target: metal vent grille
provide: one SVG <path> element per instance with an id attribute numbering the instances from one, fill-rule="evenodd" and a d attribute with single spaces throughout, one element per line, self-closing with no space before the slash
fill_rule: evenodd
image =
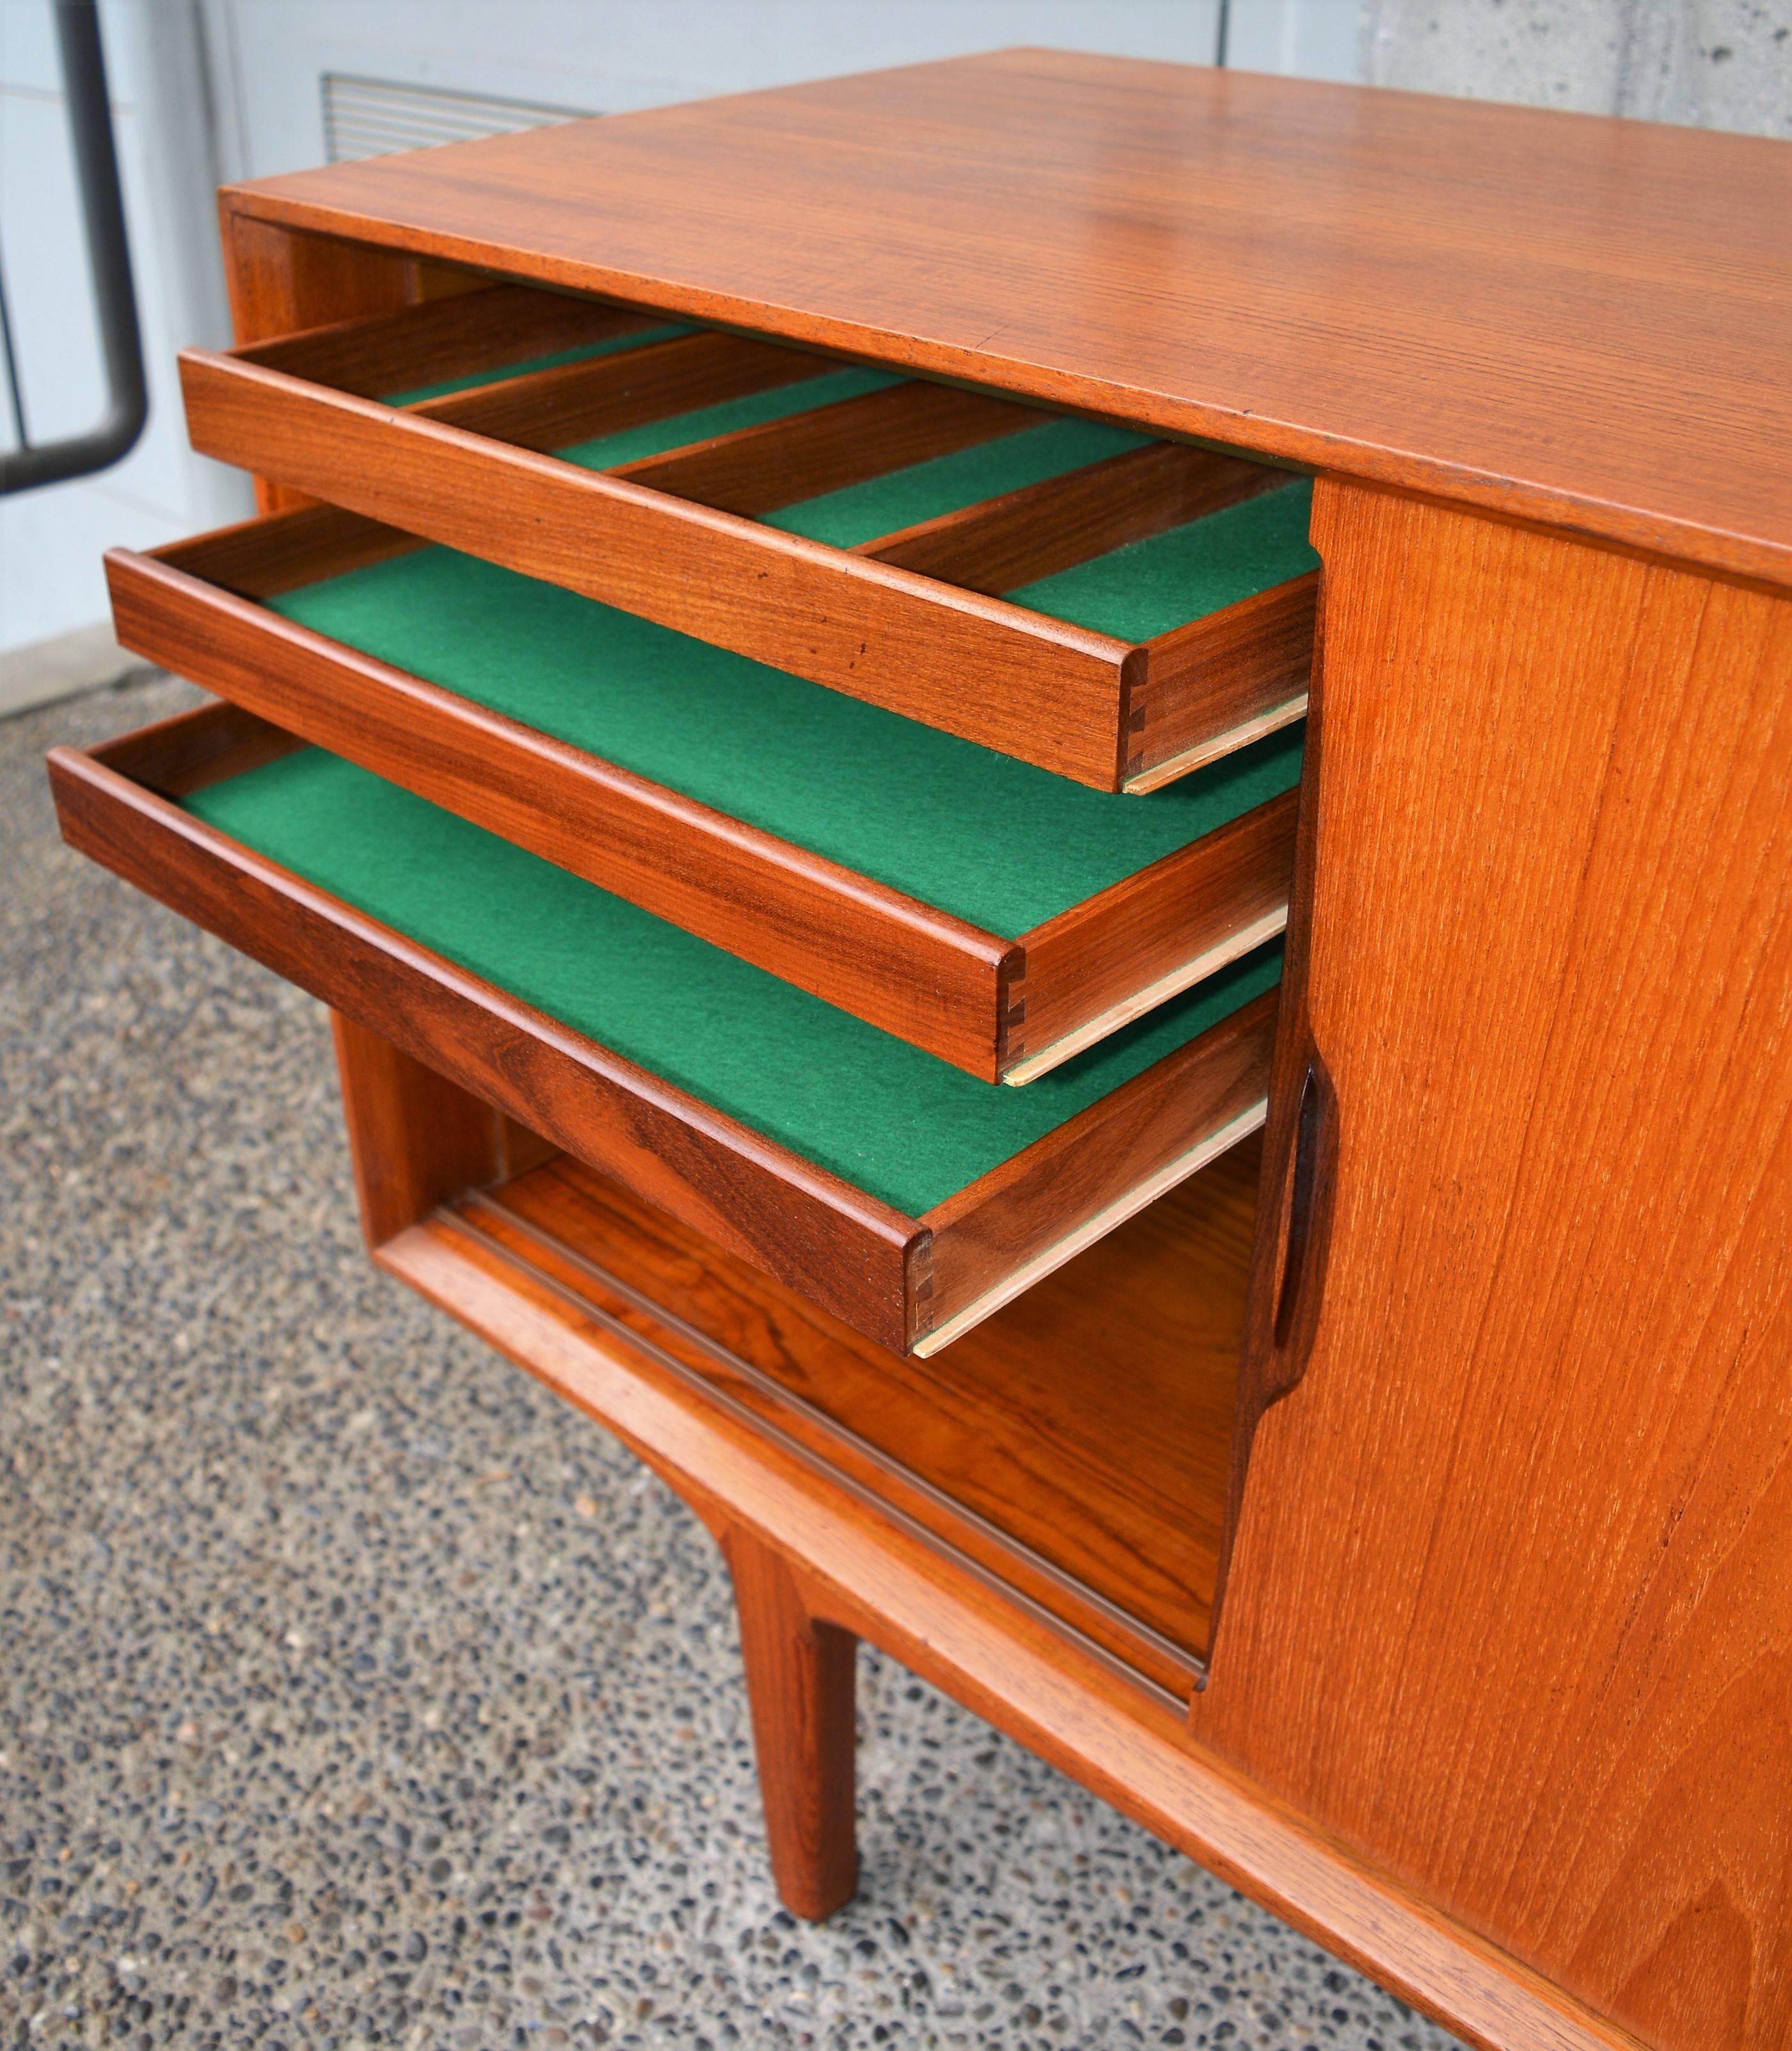
<path id="1" fill-rule="evenodd" d="M 491 135 L 512 133 L 585 117 L 581 110 L 328 72 L 322 79 L 324 127 L 328 156 L 330 162 L 350 161 Z"/>

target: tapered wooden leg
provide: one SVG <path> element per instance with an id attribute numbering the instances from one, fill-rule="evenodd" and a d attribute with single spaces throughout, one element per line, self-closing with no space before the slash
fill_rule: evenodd
<path id="1" fill-rule="evenodd" d="M 857 1885 L 855 1819 L 855 1639 L 849 1632 L 815 1619 L 805 1601 L 800 1581 L 782 1555 L 735 1530 L 725 1546 L 733 1576 L 762 1799 L 773 1874 L 781 1899 L 792 1913 L 810 1920 L 822 1919 L 852 1897 Z"/>

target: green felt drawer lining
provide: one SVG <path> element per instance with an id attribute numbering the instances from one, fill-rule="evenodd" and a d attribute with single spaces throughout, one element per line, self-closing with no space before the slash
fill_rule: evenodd
<path id="1" fill-rule="evenodd" d="M 197 792 L 184 801 L 193 815 L 413 940 L 910 1216 L 921 1215 L 1275 984 L 1280 945 L 1264 947 L 1023 1090 L 986 1084 L 463 819 L 323 751 L 307 748 Z"/>
<path id="2" fill-rule="evenodd" d="M 1130 642 L 1142 642 L 1318 568 L 1319 559 L 1307 541 L 1311 482 L 1292 479 L 1286 485 L 1006 594 L 1016 604 Z M 763 517 L 760 523 L 845 549 L 1143 445 L 1149 438 L 1096 423 L 1043 416 L 1040 426 L 895 471 Z M 846 371 L 670 418 L 558 451 L 564 459 L 593 469 L 609 468 L 689 442 L 796 414 L 899 381 L 884 373 Z"/>
<path id="3" fill-rule="evenodd" d="M 594 471 L 611 469 L 690 443 L 780 420 L 904 382 L 901 373 L 856 367 L 833 369 L 795 382 L 670 416 L 558 449 L 555 453 L 563 460 Z"/>
<path id="4" fill-rule="evenodd" d="M 1013 604 L 1130 642 L 1143 642 L 1319 568 L 1319 557 L 1307 541 L 1312 488 L 1310 479 L 1298 479 L 1006 594 Z"/>
<path id="5" fill-rule="evenodd" d="M 1041 415 L 1039 424 L 889 472 L 763 516 L 764 524 L 845 549 L 1147 444 L 1150 437 L 1095 422 Z"/>
<path id="6" fill-rule="evenodd" d="M 415 404 L 513 377 L 621 353 L 697 331 L 687 325 L 665 324 L 407 389 L 384 396 L 384 403 L 396 407 Z"/>
<path id="7" fill-rule="evenodd" d="M 1012 940 L 1297 783 L 1303 730 L 1289 728 L 1146 797 L 1107 795 L 549 584 L 445 549 L 430 547 L 267 600 L 283 615 L 1002 936 Z"/>
<path id="8" fill-rule="evenodd" d="M 1285 486 L 1116 550 L 1005 595 L 1029 609 L 1130 642 L 1143 642 L 1318 568 L 1319 558 L 1307 541 L 1311 488 L 1309 480 L 1292 479 Z M 1144 445 L 1150 438 L 1099 424 L 1066 418 L 899 470 L 766 516 L 764 524 L 845 549 Z"/>
<path id="9" fill-rule="evenodd" d="M 1142 642 L 1318 567 L 1307 539 L 1310 482 L 1298 481 L 1007 594 L 1017 604 L 1130 642 Z M 1039 426 L 897 470 L 765 515 L 763 524 L 844 549 L 1142 446 L 1150 439 L 1113 426 L 1041 413 Z M 849 366 L 787 386 L 697 408 L 559 449 L 560 459 L 591 470 L 607 470 L 700 440 L 787 418 L 903 381 L 899 373 Z M 670 325 L 391 396 L 388 404 L 407 404 L 525 372 L 622 352 L 694 330 Z"/>

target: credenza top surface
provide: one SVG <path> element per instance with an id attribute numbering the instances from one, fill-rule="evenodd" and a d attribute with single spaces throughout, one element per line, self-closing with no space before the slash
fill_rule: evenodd
<path id="1" fill-rule="evenodd" d="M 595 119 L 270 178 L 229 189 L 227 205 L 288 226 L 334 232 L 907 364 L 1563 526 L 1723 570 L 1792 585 L 1792 146 L 1708 131 L 1128 60 L 1016 50 Z"/>

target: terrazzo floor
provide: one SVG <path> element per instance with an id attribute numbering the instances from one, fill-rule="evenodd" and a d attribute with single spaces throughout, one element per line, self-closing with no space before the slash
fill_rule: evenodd
<path id="1" fill-rule="evenodd" d="M 706 1535 L 669 1493 L 593 1428 L 365 1263 L 357 1236 L 324 1021 L 314 1004 L 60 846 L 39 761 L 55 740 L 89 742 L 194 702 L 189 686 L 142 674 L 119 687 L 0 724 L 0 2045 L 549 2047 L 1199 2045 L 1441 2051 L 1451 2040 L 884 1658 L 861 1653 L 861 1894 L 825 1927 L 799 1926 L 779 1909 L 766 1871 L 727 1581 Z"/>

